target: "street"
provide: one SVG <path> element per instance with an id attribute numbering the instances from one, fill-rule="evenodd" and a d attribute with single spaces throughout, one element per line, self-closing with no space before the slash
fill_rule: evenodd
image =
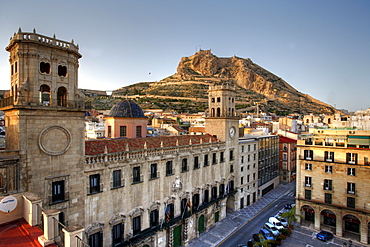
<path id="1" fill-rule="evenodd" d="M 294 196 L 295 192 L 295 188 L 292 188 L 285 193 L 281 196 L 273 203 L 257 214 L 245 224 L 238 229 L 224 240 L 217 246 L 223 247 L 238 246 L 238 244 L 246 244 L 247 241 L 252 238 L 252 235 L 258 232 L 268 220 L 268 218 L 275 215 L 283 208 L 285 204 L 290 203 L 295 203 L 295 198 Z"/>

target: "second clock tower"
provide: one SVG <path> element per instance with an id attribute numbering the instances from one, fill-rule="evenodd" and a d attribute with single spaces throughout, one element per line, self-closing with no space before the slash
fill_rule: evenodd
<path id="1" fill-rule="evenodd" d="M 209 93 L 209 105 L 208 114 L 206 118 L 206 126 L 205 128 L 206 132 L 214 136 L 221 141 L 225 142 L 225 150 L 219 150 L 225 154 L 225 161 L 221 165 L 221 172 L 226 180 L 227 182 L 227 192 L 237 192 L 237 188 L 235 186 L 235 181 L 238 177 L 238 169 L 236 169 L 238 162 L 236 158 L 238 154 L 239 128 L 238 129 L 239 119 L 235 110 L 235 97 L 236 93 L 235 86 L 230 83 L 222 83 L 224 84 L 210 86 L 208 93 Z M 232 210 L 237 210 L 238 206 L 238 197 L 236 193 L 232 193 L 228 196 L 227 203 L 227 207 Z"/>
<path id="2" fill-rule="evenodd" d="M 208 114 L 206 118 L 206 132 L 211 134 L 218 138 L 219 140 L 224 141 L 230 146 L 237 146 L 239 134 L 238 128 L 239 118 L 236 113 L 235 106 L 235 97 L 236 93 L 234 85 L 224 83 L 220 85 L 214 85 L 210 86 L 208 93 L 209 93 L 209 107 Z"/>

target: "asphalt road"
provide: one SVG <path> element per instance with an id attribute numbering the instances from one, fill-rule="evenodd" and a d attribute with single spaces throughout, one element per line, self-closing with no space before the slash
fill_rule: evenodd
<path id="1" fill-rule="evenodd" d="M 285 204 L 290 203 L 295 203 L 295 199 L 293 195 L 295 194 L 295 187 L 285 193 L 267 207 L 261 211 L 249 221 L 231 234 L 225 240 L 221 242 L 218 246 L 223 247 L 227 247 L 238 246 L 238 244 L 246 244 L 247 241 L 252 238 L 252 235 L 258 232 L 268 220 L 268 218 L 275 215 L 283 208 Z"/>

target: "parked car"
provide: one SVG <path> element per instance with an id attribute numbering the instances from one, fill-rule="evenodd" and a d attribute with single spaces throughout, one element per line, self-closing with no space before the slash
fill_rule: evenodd
<path id="1" fill-rule="evenodd" d="M 280 230 L 285 228 L 281 222 L 276 218 L 274 217 L 270 217 L 269 219 L 269 223 L 273 224 L 278 230 Z"/>
<path id="2" fill-rule="evenodd" d="M 272 233 L 265 229 L 262 229 L 259 231 L 260 235 L 261 233 L 263 237 L 268 240 L 275 240 L 275 239 Z"/>
<path id="3" fill-rule="evenodd" d="M 288 210 L 292 209 L 292 204 L 286 204 L 285 206 L 284 204 L 284 209 L 288 209 Z"/>
<path id="4" fill-rule="evenodd" d="M 266 240 L 263 236 L 262 234 L 253 234 L 252 237 L 255 242 L 257 242 L 261 243 Z"/>
<path id="5" fill-rule="evenodd" d="M 254 239 L 250 239 L 249 241 L 248 239 L 247 246 L 248 247 L 254 247 L 254 243 L 256 243 L 252 240 Z"/>
<path id="6" fill-rule="evenodd" d="M 317 239 L 324 241 L 326 241 L 330 240 L 334 238 L 334 235 L 331 233 L 326 231 L 322 231 L 320 232 L 316 235 Z"/>
<path id="7" fill-rule="evenodd" d="M 284 227 L 287 228 L 289 225 L 287 221 L 282 217 L 274 217 L 279 220 Z"/>
<path id="8" fill-rule="evenodd" d="M 248 247 L 253 247 L 254 242 L 251 238 L 249 241 L 248 239 L 247 246 Z"/>
<path id="9" fill-rule="evenodd" d="M 270 223 L 265 223 L 264 225 L 264 229 L 268 230 L 270 232 L 275 236 L 279 236 L 280 234 L 279 230 L 272 224 Z"/>

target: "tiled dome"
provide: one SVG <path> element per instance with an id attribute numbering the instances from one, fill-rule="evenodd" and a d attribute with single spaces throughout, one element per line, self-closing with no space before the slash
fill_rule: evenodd
<path id="1" fill-rule="evenodd" d="M 123 101 L 122 101 L 113 106 L 110 112 L 108 117 L 117 117 L 136 118 L 147 118 L 145 117 L 143 111 L 140 106 L 133 102 L 129 100 L 125 100 Z"/>

